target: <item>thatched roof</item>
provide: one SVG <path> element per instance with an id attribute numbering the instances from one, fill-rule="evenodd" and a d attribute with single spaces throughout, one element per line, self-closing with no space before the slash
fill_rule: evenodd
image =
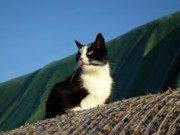
<path id="1" fill-rule="evenodd" d="M 107 105 L 101 106 L 91 109 L 78 112 L 70 112 L 66 115 L 58 116 L 55 118 L 43 120 L 31 125 L 28 125 L 6 132 L 0 134 L 63 134 L 79 134 L 83 135 L 88 134 L 111 134 L 109 135 L 116 134 L 131 134 L 129 135 L 138 134 L 178 134 L 180 131 L 180 89 L 173 90 L 169 88 L 169 90 L 164 93 L 150 94 L 143 96 L 136 97 L 128 99 L 124 99 L 120 101 L 114 102 Z"/>

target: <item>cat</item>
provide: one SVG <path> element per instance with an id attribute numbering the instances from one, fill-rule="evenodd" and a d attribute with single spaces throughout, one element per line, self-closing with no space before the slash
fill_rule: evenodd
<path id="1" fill-rule="evenodd" d="M 101 33 L 99 33 L 96 38 L 95 42 L 85 45 L 80 44 L 78 41 L 75 41 L 78 48 L 78 52 L 76 56 L 77 66 L 77 68 L 71 76 L 64 81 L 59 83 L 55 84 L 52 90 L 51 91 L 46 104 L 46 118 L 51 118 L 61 114 L 65 114 L 67 111 L 75 111 L 87 109 L 95 107 L 99 105 L 102 105 L 110 102 L 110 99 L 112 95 L 113 89 L 113 80 L 110 75 L 110 66 L 109 66 L 107 50 L 106 48 L 104 39 Z"/>

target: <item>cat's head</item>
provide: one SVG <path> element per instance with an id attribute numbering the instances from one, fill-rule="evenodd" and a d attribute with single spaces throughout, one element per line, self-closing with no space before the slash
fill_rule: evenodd
<path id="1" fill-rule="evenodd" d="M 104 66 L 106 65 L 108 61 L 107 50 L 106 48 L 104 39 L 101 33 L 99 33 L 96 38 L 96 39 L 93 43 L 85 45 L 80 44 L 77 40 L 76 43 L 76 44 L 78 48 L 78 52 L 76 58 L 77 63 L 80 68 L 84 71 L 92 71 L 96 69 L 98 67 Z"/>

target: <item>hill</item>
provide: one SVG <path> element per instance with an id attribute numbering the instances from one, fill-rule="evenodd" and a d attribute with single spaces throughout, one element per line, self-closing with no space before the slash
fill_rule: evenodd
<path id="1" fill-rule="evenodd" d="M 113 101 L 125 98 L 132 97 L 149 93 L 155 93 L 160 90 L 165 91 L 168 86 L 173 88 L 180 87 L 180 36 L 180 12 L 176 12 L 176 13 L 163 17 L 135 29 L 129 32 L 106 43 L 108 50 L 111 68 L 112 72 L 112 76 L 115 82 L 115 91 L 112 99 Z M 47 65 L 47 66 L 34 72 L 0 84 L 0 130 L 8 130 L 28 123 L 32 123 L 44 119 L 45 111 L 45 106 L 48 95 L 51 89 L 54 84 L 67 78 L 73 71 L 73 67 L 75 67 L 75 54 L 62 60 L 56 61 Z"/>

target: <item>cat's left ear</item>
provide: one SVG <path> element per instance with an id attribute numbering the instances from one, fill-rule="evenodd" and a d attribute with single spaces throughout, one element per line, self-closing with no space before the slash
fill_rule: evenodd
<path id="1" fill-rule="evenodd" d="M 105 42 L 103 37 L 101 33 L 99 33 L 96 38 L 95 42 L 96 46 L 96 48 L 105 48 Z"/>
<path id="2" fill-rule="evenodd" d="M 80 49 L 84 46 L 83 45 L 79 43 L 79 42 L 75 40 L 76 44 L 79 50 Z"/>

